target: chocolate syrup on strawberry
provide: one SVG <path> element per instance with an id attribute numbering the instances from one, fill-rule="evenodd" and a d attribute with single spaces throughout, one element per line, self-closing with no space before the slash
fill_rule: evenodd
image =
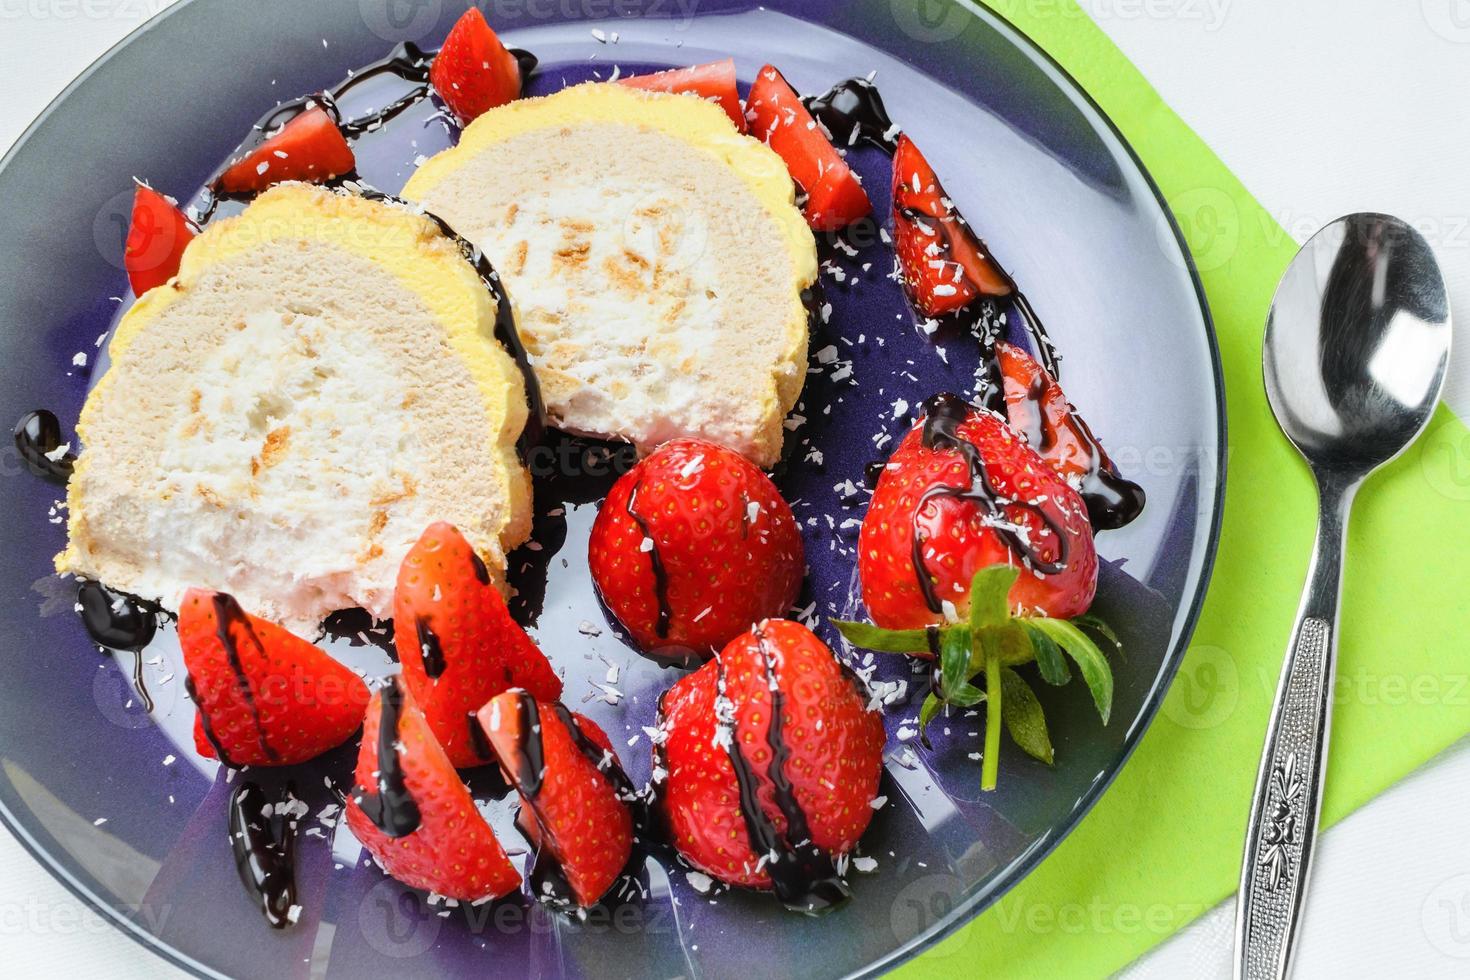
<path id="1" fill-rule="evenodd" d="M 1140 485 L 1121 476 L 1083 418 L 1072 411 L 1063 422 L 1088 454 L 1088 464 L 1079 488 L 1094 528 L 1104 530 L 1120 528 L 1130 523 L 1140 515 L 1146 502 L 1146 493 Z M 1058 439 L 1057 425 L 1048 417 L 1044 407 L 1046 379 L 1039 377 L 1027 389 L 1024 397 L 1028 407 L 1024 418 L 1018 419 L 1011 412 L 1012 423 L 1038 453 L 1046 454 Z"/>
<path id="2" fill-rule="evenodd" d="M 53 459 L 47 454 L 54 454 L 63 446 L 60 423 L 56 415 L 48 410 L 38 409 L 23 416 L 15 426 L 13 435 L 16 448 L 31 472 L 64 486 L 72 474 L 76 458 L 75 454 L 68 451 Z"/>
<path id="3" fill-rule="evenodd" d="M 277 760 L 278 754 L 267 740 L 253 689 L 242 663 L 237 643 L 231 627 L 238 627 L 254 640 L 257 646 L 261 646 L 247 615 L 232 595 L 216 592 L 211 598 L 217 625 L 216 634 L 224 650 L 245 704 L 251 715 L 260 749 L 268 760 Z M 191 685 L 189 691 L 194 698 L 207 736 L 218 753 L 220 746 L 212 731 L 205 706 Z M 220 754 L 220 762 L 231 765 L 224 754 Z"/>
<path id="4" fill-rule="evenodd" d="M 538 814 L 538 799 L 546 774 L 543 726 L 539 706 L 534 697 L 524 692 L 516 692 L 517 732 L 510 768 L 516 788 L 539 828 L 541 843 L 534 857 L 529 875 L 532 896 L 556 906 L 575 906 L 576 900 L 559 859 L 548 844 L 549 830 Z M 648 822 L 645 804 L 615 757 L 586 735 L 569 709 L 558 701 L 550 707 L 579 751 L 611 785 L 619 799 L 632 807 L 636 834 L 645 840 Z"/>
<path id="5" fill-rule="evenodd" d="M 260 907 L 267 921 L 273 928 L 282 929 L 292 924 L 292 910 L 296 905 L 294 854 L 297 821 L 283 811 L 293 798 L 290 786 L 278 799 L 272 800 L 259 785 L 253 782 L 243 782 L 232 794 L 229 805 L 229 832 L 236 865 L 241 881 Z"/>
<path id="6" fill-rule="evenodd" d="M 923 555 L 925 540 L 917 527 L 918 517 L 928 502 L 941 497 L 978 503 L 991 514 L 1004 518 L 1007 508 L 1018 508 L 1030 511 L 1050 529 L 1058 542 L 1059 554 L 1055 561 L 1045 560 L 1037 548 L 1001 521 L 991 528 L 1014 553 L 1040 574 L 1057 574 L 1066 567 L 1070 551 L 1069 542 L 1063 530 L 1045 510 L 1033 504 L 1003 498 L 992 484 L 984 461 L 975 445 L 960 435 L 959 429 L 974 408 L 959 395 L 940 392 L 923 403 L 922 443 L 925 449 L 958 452 L 968 465 L 970 485 L 957 487 L 942 484 L 931 487 L 922 494 L 915 508 L 911 563 L 927 607 L 936 614 L 944 611 L 941 597 L 937 594 Z"/>
<path id="7" fill-rule="evenodd" d="M 635 484 L 629 494 L 625 508 L 627 513 L 636 523 L 646 540 L 651 546 L 648 551 L 655 582 L 655 593 L 658 605 L 658 612 L 655 631 L 660 638 L 666 638 L 669 633 L 672 616 L 672 608 L 668 593 L 669 584 L 667 570 L 661 558 L 657 542 L 654 538 L 646 521 L 636 510 L 636 500 L 642 484 L 640 482 Z"/>
<path id="8" fill-rule="evenodd" d="M 475 712 L 472 710 L 467 713 L 467 724 L 470 743 L 478 759 L 488 762 L 493 760 L 493 750 Z"/>
<path id="9" fill-rule="evenodd" d="M 395 674 L 380 692 L 380 707 L 377 746 L 376 785 L 371 792 L 360 784 L 353 787 L 352 799 L 375 826 L 389 838 L 402 838 L 414 832 L 421 826 L 422 815 L 406 784 L 404 769 L 397 748 L 404 696 L 400 678 Z"/>
<path id="10" fill-rule="evenodd" d="M 126 594 L 114 593 L 97 581 L 85 581 L 78 586 L 77 603 L 83 624 L 91 639 L 100 646 L 114 650 L 130 652 L 133 656 L 132 678 L 146 711 L 151 713 L 155 706 L 146 686 L 143 670 L 142 652 L 155 636 L 161 609 L 156 605 Z"/>
<path id="11" fill-rule="evenodd" d="M 423 667 L 426 675 L 432 679 L 440 678 L 447 668 L 447 664 L 440 640 L 426 619 L 418 616 L 415 621 L 416 637 L 421 652 Z"/>
<path id="12" fill-rule="evenodd" d="M 772 756 L 765 772 L 772 785 L 772 796 L 786 823 L 784 833 L 766 813 L 759 796 L 760 776 L 745 754 L 733 720 L 726 750 L 735 774 L 739 796 L 739 806 L 753 853 L 767 859 L 764 867 L 771 880 L 774 893 L 787 909 L 813 915 L 832 911 L 851 899 L 850 889 L 838 873 L 831 854 L 812 843 L 809 822 L 785 771 L 791 752 L 784 738 L 784 693 L 780 690 L 763 634 L 758 628 L 756 634 L 771 693 L 770 719 L 765 737 Z M 720 698 L 725 698 L 725 666 L 717 655 L 717 687 Z"/>
<path id="13" fill-rule="evenodd" d="M 853 145 L 859 140 L 863 140 L 891 155 L 895 152 L 900 129 L 891 121 L 876 84 L 866 78 L 851 78 L 836 85 L 821 95 L 806 97 L 803 101 L 807 108 L 828 133 L 837 145 Z"/>

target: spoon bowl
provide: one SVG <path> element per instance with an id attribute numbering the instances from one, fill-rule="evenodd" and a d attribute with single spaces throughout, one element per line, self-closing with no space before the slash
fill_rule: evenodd
<path id="1" fill-rule="evenodd" d="M 1401 453 L 1427 425 L 1439 397 L 1448 362 L 1452 333 L 1445 287 L 1430 246 L 1414 229 L 1393 216 L 1355 213 L 1333 222 L 1308 241 L 1290 266 L 1276 294 L 1267 321 L 1263 354 L 1266 394 L 1283 431 L 1314 468 L 1357 479 Z"/>

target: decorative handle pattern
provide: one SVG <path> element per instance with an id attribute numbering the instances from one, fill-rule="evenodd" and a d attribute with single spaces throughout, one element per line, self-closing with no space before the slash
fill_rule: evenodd
<path id="1" fill-rule="evenodd" d="M 1331 669 L 1331 625 L 1322 619 L 1311 617 L 1302 620 L 1288 661 L 1267 738 L 1266 752 L 1253 806 L 1240 897 L 1237 977 L 1247 980 L 1275 980 L 1284 976 L 1305 890 L 1305 878 L 1315 836 L 1326 751 Z"/>

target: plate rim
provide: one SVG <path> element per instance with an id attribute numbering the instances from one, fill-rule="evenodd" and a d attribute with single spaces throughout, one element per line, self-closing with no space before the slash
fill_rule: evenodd
<path id="1" fill-rule="evenodd" d="M 1033 844 L 1006 872 L 1007 880 L 988 891 L 968 896 L 923 932 L 848 975 L 849 979 L 875 977 L 924 954 L 968 924 L 1020 883 L 1076 829 L 1122 771 L 1153 724 L 1188 649 L 1208 595 L 1219 548 L 1228 473 L 1228 418 L 1224 374 L 1214 317 L 1192 252 L 1164 193 L 1134 147 L 1115 122 L 1077 78 L 1023 30 L 983 0 L 959 6 L 980 19 L 1022 52 L 1056 74 L 1061 87 L 1071 90 L 1112 135 L 1150 191 L 1178 251 L 1198 302 L 1213 383 L 1216 420 L 1215 488 L 1198 583 L 1188 603 L 1179 636 L 1166 655 L 1150 695 L 1141 706 L 1139 720 L 1123 740 L 1121 756 L 1104 778 L 1093 783 L 1070 811 L 1060 832 Z M 63 867 L 12 810 L 0 800 L 0 821 L 32 858 L 85 905 L 139 945 L 180 969 L 201 977 L 228 979 L 228 975 L 196 960 L 138 924 Z M 72 80 L 28 124 L 0 160 L 0 175 L 7 169 L 35 134 L 83 83 L 121 51 L 180 12 L 196 5 L 199 0 L 178 0 L 113 43 Z"/>

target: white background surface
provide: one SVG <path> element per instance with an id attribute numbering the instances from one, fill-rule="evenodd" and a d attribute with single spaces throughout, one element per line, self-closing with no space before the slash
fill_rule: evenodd
<path id="1" fill-rule="evenodd" d="M 1461 336 L 1446 399 L 1464 417 L 1470 411 L 1470 285 L 1470 0 L 1081 0 L 1082 4 L 1285 228 L 1299 241 L 1341 213 L 1359 210 L 1391 211 L 1415 223 L 1436 247 L 1447 275 Z M 1316 870 L 1297 972 L 1302 977 L 1470 977 L 1470 742 L 1464 742 L 1325 835 Z M 0 935 L 6 976 L 172 977 L 181 975 L 88 912 L 0 829 Z M 0 147 L 7 147 L 58 92 L 102 52 L 170 0 L 0 0 Z M 1125 972 L 1132 980 L 1230 976 L 1231 910 L 1227 902 Z"/>

